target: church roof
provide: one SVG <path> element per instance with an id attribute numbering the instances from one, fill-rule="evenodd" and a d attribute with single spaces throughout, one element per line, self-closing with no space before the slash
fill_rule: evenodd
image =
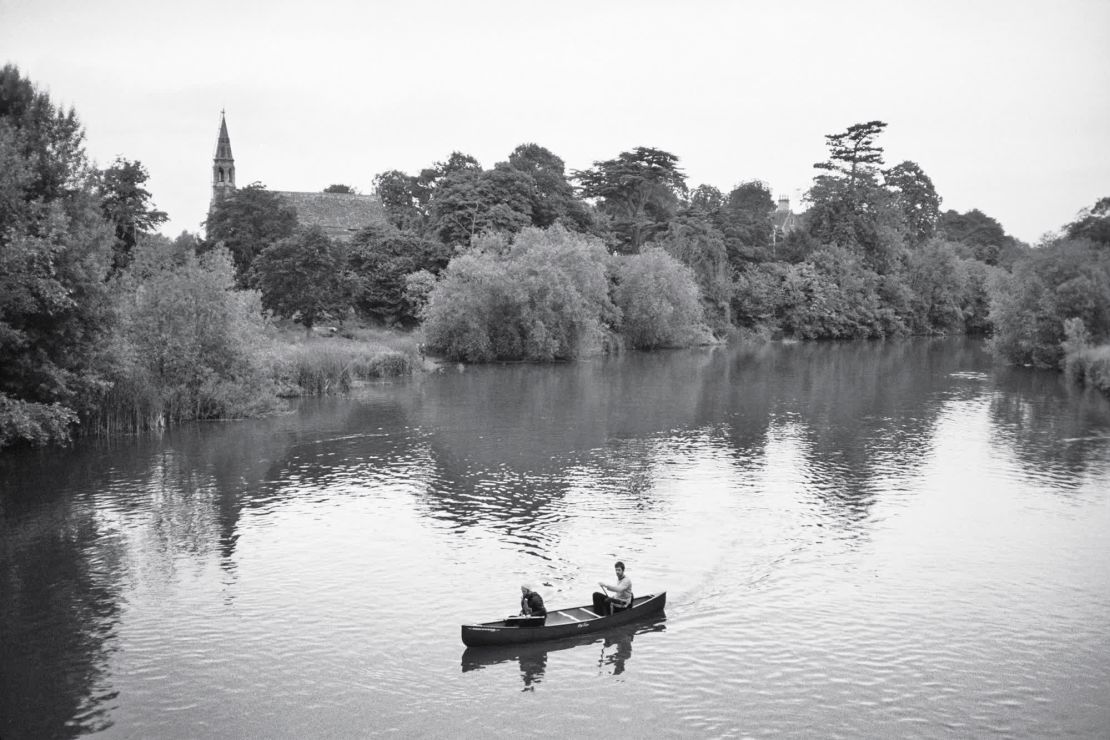
<path id="1" fill-rule="evenodd" d="M 273 191 L 281 196 L 296 209 L 299 223 L 304 226 L 320 226 L 330 238 L 347 239 L 367 226 L 385 223 L 384 209 L 378 197 L 374 195 L 336 193 Z"/>
<path id="2" fill-rule="evenodd" d="M 221 111 L 221 122 L 217 140 L 217 144 L 214 159 L 219 160 L 229 160 L 233 159 L 231 147 L 224 114 Z"/>

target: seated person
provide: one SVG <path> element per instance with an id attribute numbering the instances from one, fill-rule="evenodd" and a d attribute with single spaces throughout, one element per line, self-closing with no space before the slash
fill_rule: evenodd
<path id="1" fill-rule="evenodd" d="M 597 583 L 603 589 L 607 589 L 610 593 L 593 592 L 593 599 L 594 612 L 601 616 L 608 615 L 626 609 L 631 605 L 633 597 L 631 580 L 625 574 L 625 567 L 623 562 L 619 561 L 614 566 L 617 579 L 616 584 Z"/>
<path id="2" fill-rule="evenodd" d="M 521 586 L 522 595 L 520 616 L 546 617 L 547 612 L 542 597 L 527 584 Z"/>

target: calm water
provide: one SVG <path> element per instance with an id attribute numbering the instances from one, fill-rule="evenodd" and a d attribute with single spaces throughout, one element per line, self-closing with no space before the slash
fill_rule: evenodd
<path id="1" fill-rule="evenodd" d="M 368 388 L 351 399 L 307 402 L 295 413 L 258 421 L 200 425 L 154 437 L 81 445 L 71 451 L 0 456 L 0 733 L 6 739 L 99 733 L 106 737 L 507 736 L 589 731 L 607 720 L 614 736 L 1029 737 L 1110 735 L 1110 402 L 1067 386 L 1056 374 L 994 367 L 975 341 L 915 340 L 910 342 L 778 345 L 635 355 L 550 367 L 471 367 Z M 514 613 L 521 581 L 530 579 L 553 607 L 583 603 L 617 558 L 625 560 L 637 593 L 669 592 L 665 618 L 599 636 L 516 650 L 463 650 L 458 625 Z"/>

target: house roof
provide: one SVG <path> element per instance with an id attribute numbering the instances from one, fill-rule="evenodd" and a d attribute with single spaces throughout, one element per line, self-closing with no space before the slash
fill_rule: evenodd
<path id="1" fill-rule="evenodd" d="M 305 226 L 320 226 L 330 238 L 347 239 L 367 226 L 385 223 L 384 209 L 377 195 L 313 192 L 273 191 L 282 197 L 296 209 L 299 222 Z"/>

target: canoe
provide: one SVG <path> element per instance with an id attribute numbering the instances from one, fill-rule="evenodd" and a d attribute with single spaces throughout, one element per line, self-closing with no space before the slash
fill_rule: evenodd
<path id="1" fill-rule="evenodd" d="M 661 593 L 635 597 L 630 608 L 611 615 L 598 615 L 593 609 L 592 604 L 549 611 L 545 619 L 532 617 L 509 618 L 485 623 L 462 625 L 461 634 L 463 643 L 468 646 L 514 645 L 598 632 L 608 628 L 630 623 L 662 611 L 666 600 L 666 591 Z"/>

